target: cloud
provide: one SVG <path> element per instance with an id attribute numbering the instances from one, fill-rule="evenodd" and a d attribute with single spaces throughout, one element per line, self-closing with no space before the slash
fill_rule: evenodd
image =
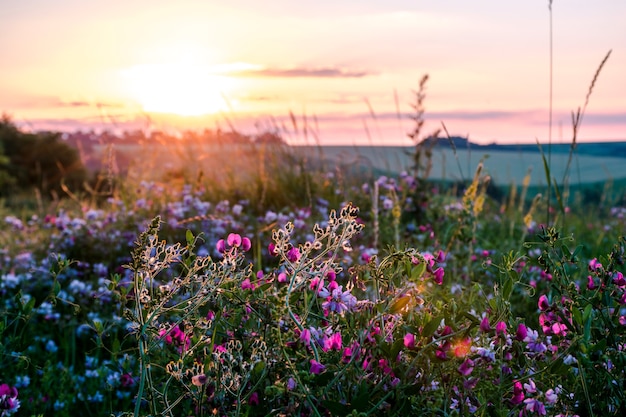
<path id="1" fill-rule="evenodd" d="M 252 77 L 293 78 L 361 78 L 367 76 L 374 74 L 366 71 L 361 71 L 345 70 L 340 68 L 330 67 L 318 67 L 314 68 L 300 67 L 292 68 L 272 68 L 250 69 L 230 72 L 229 76 Z"/>

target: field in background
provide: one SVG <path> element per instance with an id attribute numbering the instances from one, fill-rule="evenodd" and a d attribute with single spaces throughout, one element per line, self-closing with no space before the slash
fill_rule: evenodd
<path id="1" fill-rule="evenodd" d="M 412 147 L 380 146 L 284 146 L 249 144 L 227 145 L 188 145 L 183 143 L 168 145 L 114 145 L 118 166 L 123 170 L 129 167 L 150 177 L 149 173 L 161 175 L 166 171 L 192 170 L 196 172 L 201 170 L 205 173 L 216 170 L 227 176 L 231 173 L 243 174 L 252 170 L 255 174 L 268 158 L 290 156 L 311 163 L 322 160 L 327 166 L 359 168 L 363 172 L 397 174 L 410 169 Z M 525 176 L 530 173 L 530 187 L 542 187 L 546 185 L 546 180 L 542 157 L 538 150 L 487 149 L 467 150 L 436 147 L 433 152 L 429 179 L 455 182 L 471 180 L 479 163 L 484 163 L 484 173 L 490 175 L 493 183 L 502 187 L 521 184 Z M 626 180 L 626 158 L 611 156 L 573 155 L 567 180 L 565 176 L 570 155 L 555 151 L 550 158 L 551 174 L 560 184 L 565 178 L 572 186 Z M 91 158 L 99 159 L 105 154 L 106 146 L 97 146 Z"/>

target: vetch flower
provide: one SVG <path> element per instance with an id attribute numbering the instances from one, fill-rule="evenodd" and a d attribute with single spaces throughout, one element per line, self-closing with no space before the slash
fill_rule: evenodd
<path id="1" fill-rule="evenodd" d="M 341 314 L 355 307 L 357 302 L 356 297 L 351 294 L 349 290 L 343 291 L 342 286 L 339 286 L 331 291 L 323 287 L 317 294 L 321 297 L 326 298 L 326 301 L 322 303 L 322 308 L 326 311 L 335 312 Z"/>
<path id="2" fill-rule="evenodd" d="M 301 254 L 298 248 L 294 247 L 293 247 L 287 252 L 287 256 L 286 254 L 288 260 L 293 263 L 297 262 L 300 259 L 301 255 Z"/>
<path id="3" fill-rule="evenodd" d="M 522 323 L 520 323 L 516 331 L 516 337 L 515 335 L 516 340 L 521 341 L 525 341 L 523 340 L 527 337 L 528 333 L 527 327 Z"/>
<path id="4" fill-rule="evenodd" d="M 206 383 L 207 381 L 207 376 L 204 374 L 197 374 L 199 375 L 194 375 L 192 378 L 192 384 L 198 387 L 200 387 Z"/>
<path id="5" fill-rule="evenodd" d="M 415 348 L 415 335 L 411 333 L 407 333 L 404 337 L 404 346 L 409 349 L 411 349 Z"/>
<path id="6" fill-rule="evenodd" d="M 314 374 L 318 374 L 322 373 L 325 369 L 326 367 L 320 363 L 313 359 L 311 359 L 310 362 L 310 373 Z"/>
<path id="7" fill-rule="evenodd" d="M 513 396 L 511 399 L 511 403 L 515 405 L 519 404 L 523 402 L 525 397 L 523 388 L 521 382 L 516 380 L 515 382 L 514 380 L 513 391 Z"/>
<path id="8" fill-rule="evenodd" d="M 473 371 L 474 365 L 474 361 L 469 358 L 467 358 L 458 368 L 458 372 L 462 375 L 464 376 L 468 376 Z"/>
<path id="9" fill-rule="evenodd" d="M 491 326 L 490 328 L 489 320 L 487 316 L 486 316 L 481 320 L 480 327 L 479 325 L 480 330 L 486 333 L 487 332 L 491 331 Z"/>
<path id="10" fill-rule="evenodd" d="M 550 308 L 549 302 L 546 295 L 544 294 L 542 294 L 539 299 L 538 304 L 538 306 L 539 310 L 544 311 L 545 311 Z"/>

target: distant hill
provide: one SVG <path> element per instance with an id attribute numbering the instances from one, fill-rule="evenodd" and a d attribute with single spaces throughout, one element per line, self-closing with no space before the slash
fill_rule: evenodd
<path id="1" fill-rule="evenodd" d="M 539 152 L 539 147 L 535 144 L 492 144 L 482 145 L 467 140 L 466 138 L 456 136 L 448 138 L 429 138 L 425 139 L 426 144 L 434 142 L 434 146 L 438 148 L 464 150 L 469 150 L 478 152 L 493 151 L 515 151 L 527 153 L 535 152 Z M 575 153 L 579 155 L 583 155 L 603 157 L 617 157 L 626 158 L 626 141 L 622 142 L 585 142 L 576 144 Z M 552 154 L 569 154 L 571 148 L 571 144 L 560 143 L 558 144 L 553 143 L 550 148 Z M 542 146 L 544 152 L 548 152 L 549 145 L 544 143 Z"/>

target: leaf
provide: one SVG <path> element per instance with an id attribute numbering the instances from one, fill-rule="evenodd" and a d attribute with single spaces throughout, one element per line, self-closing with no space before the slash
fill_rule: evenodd
<path id="1" fill-rule="evenodd" d="M 335 401 L 327 400 L 322 401 L 322 406 L 329 410 L 330 414 L 334 416 L 345 416 L 349 415 L 352 411 L 352 407 L 348 405 Z"/>
<path id="2" fill-rule="evenodd" d="M 507 279 L 504 283 L 502 291 L 502 295 L 504 300 L 509 300 L 513 289 L 513 280 L 509 279 Z"/>
<path id="3" fill-rule="evenodd" d="M 59 282 L 55 280 L 53 286 L 53 293 L 55 297 L 57 297 L 61 290 L 61 286 Z"/>
<path id="4" fill-rule="evenodd" d="M 391 305 L 390 309 L 390 313 L 392 314 L 396 314 L 398 313 L 408 305 L 411 299 L 411 295 L 404 295 L 399 298 Z"/>
<path id="5" fill-rule="evenodd" d="M 434 333 L 438 328 L 443 318 L 443 317 L 439 316 L 432 319 L 427 323 L 422 332 L 422 336 L 426 338 L 427 338 L 433 335 Z"/>
<path id="6" fill-rule="evenodd" d="M 573 307 L 572 310 L 572 315 L 574 322 L 575 323 L 580 327 L 584 326 L 583 325 L 583 317 L 581 312 L 579 308 Z"/>
<path id="7" fill-rule="evenodd" d="M 188 229 L 186 231 L 186 240 L 187 244 L 189 247 L 193 246 L 194 240 L 194 236 L 192 232 Z"/>

